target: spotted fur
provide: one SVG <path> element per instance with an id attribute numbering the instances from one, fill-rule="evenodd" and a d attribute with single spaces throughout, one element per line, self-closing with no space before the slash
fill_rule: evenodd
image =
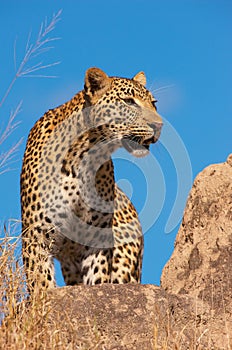
<path id="1" fill-rule="evenodd" d="M 115 184 L 114 171 L 111 155 L 116 149 L 123 146 L 136 157 L 142 157 L 148 153 L 150 144 L 156 142 L 160 134 L 162 121 L 156 110 L 155 101 L 152 95 L 144 86 L 146 82 L 145 76 L 141 71 L 132 79 L 109 77 L 99 68 L 91 68 L 86 72 L 84 89 L 78 93 L 68 102 L 45 113 L 43 117 L 36 122 L 29 135 L 26 148 L 21 175 L 21 190 L 23 258 L 30 290 L 37 286 L 41 288 L 50 288 L 55 286 L 53 257 L 60 261 L 65 283 L 71 285 L 82 283 L 90 285 L 102 283 L 118 283 L 139 282 L 141 278 L 143 243 L 142 231 L 136 210 L 128 198 Z"/>

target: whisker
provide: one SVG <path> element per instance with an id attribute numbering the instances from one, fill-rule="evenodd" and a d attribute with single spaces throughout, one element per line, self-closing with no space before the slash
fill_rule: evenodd
<path id="1" fill-rule="evenodd" d="M 153 90 L 152 93 L 156 94 L 158 92 L 169 89 L 170 88 L 176 87 L 175 86 L 175 84 L 171 84 L 169 85 L 163 86 L 159 88 Z"/>

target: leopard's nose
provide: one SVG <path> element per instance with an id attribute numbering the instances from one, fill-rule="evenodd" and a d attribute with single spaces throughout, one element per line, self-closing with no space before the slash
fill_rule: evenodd
<path id="1" fill-rule="evenodd" d="M 159 122 L 149 123 L 148 125 L 153 129 L 154 133 L 155 136 L 158 132 L 160 134 L 163 124 L 160 120 Z"/>

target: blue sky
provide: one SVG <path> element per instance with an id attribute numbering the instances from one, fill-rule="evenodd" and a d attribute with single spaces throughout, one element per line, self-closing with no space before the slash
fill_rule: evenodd
<path id="1" fill-rule="evenodd" d="M 145 248 L 143 270 L 143 283 L 153 283 L 158 284 L 163 266 L 171 255 L 178 226 L 168 233 L 166 227 L 177 193 L 182 189 L 179 208 L 183 207 L 192 180 L 191 169 L 194 176 L 206 166 L 211 163 L 223 162 L 231 151 L 232 113 L 231 101 L 232 91 L 232 2 L 223 0 L 195 1 L 187 0 L 165 1 L 63 1 L 17 1 L 9 0 L 0 2 L 0 20 L 1 24 L 0 39 L 2 49 L 0 55 L 0 100 L 14 76 L 14 45 L 16 41 L 16 63 L 18 67 L 23 57 L 29 31 L 31 34 L 31 42 L 35 41 L 42 21 L 47 17 L 49 22 L 53 14 L 62 9 L 61 19 L 57 24 L 52 35 L 61 39 L 52 43 L 54 48 L 36 59 L 31 63 L 38 63 L 41 59 L 45 64 L 60 61 L 58 65 L 49 68 L 40 73 L 54 75 L 58 78 L 18 78 L 15 84 L 0 110 L 0 126 L 4 128 L 11 110 L 15 108 L 19 101 L 23 101 L 21 111 L 16 118 L 20 123 L 17 129 L 1 147 L 1 153 L 23 136 L 23 142 L 16 156 L 12 171 L 1 175 L 0 180 L 0 214 L 3 221 L 9 218 L 20 218 L 19 177 L 22 157 L 28 132 L 38 118 L 47 110 L 65 102 L 82 89 L 85 70 L 92 66 L 101 67 L 108 75 L 131 77 L 142 69 L 147 75 L 147 87 L 151 89 L 158 101 L 158 111 L 164 118 L 165 123 L 161 143 L 152 146 L 152 155 L 139 161 L 133 159 L 120 150 L 115 156 L 116 176 L 122 186 L 132 198 L 134 204 L 142 217 L 143 224 L 153 216 L 150 229 L 145 233 Z M 63 284 L 58 272 L 58 285 Z M 144 206 L 147 212 L 142 212 Z"/>

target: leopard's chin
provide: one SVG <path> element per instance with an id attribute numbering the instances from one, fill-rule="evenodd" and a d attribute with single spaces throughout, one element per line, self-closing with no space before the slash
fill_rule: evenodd
<path id="1" fill-rule="evenodd" d="M 136 142 L 131 140 L 128 138 L 123 138 L 122 140 L 122 144 L 125 149 L 134 156 L 138 158 L 141 158 L 147 156 L 149 153 L 149 144 L 144 144 L 142 145 Z"/>

